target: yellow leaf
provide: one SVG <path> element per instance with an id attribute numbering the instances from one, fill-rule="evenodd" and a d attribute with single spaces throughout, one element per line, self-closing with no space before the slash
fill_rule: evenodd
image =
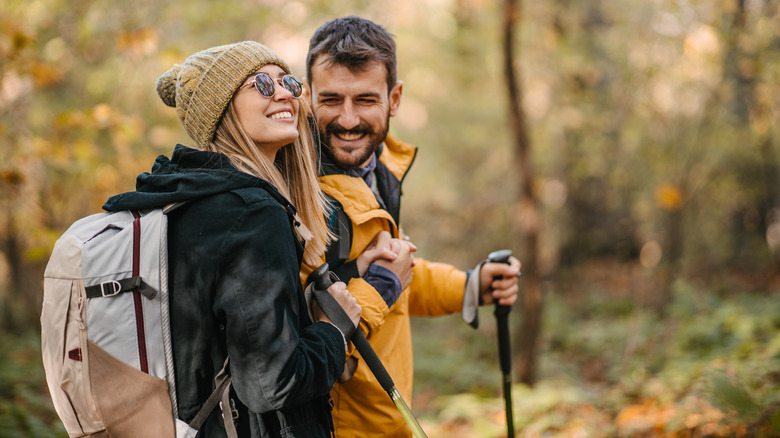
<path id="1" fill-rule="evenodd" d="M 667 210 L 674 211 L 678 210 L 684 205 L 684 197 L 681 189 L 675 185 L 666 183 L 668 184 L 663 184 L 656 189 L 655 196 L 657 203 L 663 208 Z"/>
<path id="2" fill-rule="evenodd" d="M 133 56 L 138 56 L 153 53 L 157 48 L 159 37 L 155 28 L 148 27 L 146 28 L 121 33 L 116 40 L 116 44 L 119 50 Z"/>
<path id="3" fill-rule="evenodd" d="M 35 84 L 39 87 L 46 87 L 54 84 L 62 80 L 63 76 L 63 72 L 53 64 L 40 62 L 34 62 L 30 72 L 34 78 Z"/>
<path id="4" fill-rule="evenodd" d="M 15 169 L 6 169 L 4 170 L 0 170 L 0 181 L 2 181 L 4 185 L 17 186 L 21 184 L 25 179 L 25 175 L 19 171 Z"/>
<path id="5" fill-rule="evenodd" d="M 97 124 L 102 127 L 106 127 L 110 124 L 112 113 L 111 107 L 106 103 L 96 105 L 93 109 L 92 115 Z"/>

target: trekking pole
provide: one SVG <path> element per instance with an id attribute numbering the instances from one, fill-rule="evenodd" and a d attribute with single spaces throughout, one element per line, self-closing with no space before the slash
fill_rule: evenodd
<path id="1" fill-rule="evenodd" d="M 500 363 L 503 376 L 503 391 L 505 402 L 505 409 L 507 425 L 508 438 L 514 438 L 513 410 L 511 396 L 511 357 L 510 340 L 508 322 L 508 315 L 511 309 L 511 306 L 500 305 L 496 300 L 494 312 L 497 323 L 498 343 Z M 511 250 L 498 250 L 489 254 L 488 261 L 492 263 L 504 263 L 509 264 L 509 259 L 512 253 Z M 500 276 L 495 276 L 494 280 L 500 279 Z"/>
<path id="2" fill-rule="evenodd" d="M 394 382 L 360 329 L 359 326 L 354 332 L 350 339 L 383 389 L 387 392 L 401 415 L 411 430 L 414 438 L 427 438 L 426 434 L 396 388 Z M 349 318 L 333 296 L 326 291 L 333 283 L 331 278 L 328 264 L 324 263 L 307 276 L 307 284 L 313 281 L 315 285 L 313 293 L 324 313 L 338 326 L 347 323 L 352 324 Z"/>

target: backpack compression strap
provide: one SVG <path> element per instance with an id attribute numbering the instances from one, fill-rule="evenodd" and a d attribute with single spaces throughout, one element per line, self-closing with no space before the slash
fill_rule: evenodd
<path id="1" fill-rule="evenodd" d="M 136 277 L 131 277 L 120 280 L 104 282 L 96 285 L 85 287 L 86 294 L 87 298 L 110 297 L 120 293 L 132 291 L 137 289 L 142 295 L 149 299 L 153 299 L 158 292 L 141 279 L 140 275 Z"/>

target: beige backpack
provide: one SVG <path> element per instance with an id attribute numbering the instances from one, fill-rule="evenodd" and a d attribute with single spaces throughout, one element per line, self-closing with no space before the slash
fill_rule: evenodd
<path id="1" fill-rule="evenodd" d="M 194 437 L 198 429 L 218 403 L 228 397 L 230 378 L 225 367 L 215 379 L 215 390 L 193 422 L 187 424 L 178 419 L 168 303 L 167 252 L 167 208 L 151 210 L 143 213 L 127 211 L 95 214 L 75 222 L 57 241 L 44 274 L 44 294 L 41 318 L 43 362 L 48 386 L 56 410 L 70 437 L 177 437 Z M 227 421 L 228 436 L 235 436 L 233 421 Z M 225 409 L 230 416 L 229 403 L 223 403 L 223 419 Z"/>

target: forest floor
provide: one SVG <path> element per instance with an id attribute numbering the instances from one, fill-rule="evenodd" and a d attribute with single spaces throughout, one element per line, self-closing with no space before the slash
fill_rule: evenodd
<path id="1" fill-rule="evenodd" d="M 515 382 L 512 392 L 514 425 L 519 437 L 780 437 L 780 288 L 774 277 L 765 275 L 726 274 L 704 286 L 694 281 L 676 281 L 662 313 L 648 305 L 653 292 L 640 268 L 595 264 L 570 273 L 578 280 L 551 282 L 544 289 L 544 312 L 537 383 L 531 387 Z M 480 330 L 471 330 L 456 316 L 413 319 L 415 358 L 415 388 L 412 407 L 429 437 L 501 437 L 507 435 L 493 314 L 491 309 L 480 309 Z M 515 329 L 521 315 L 520 305 L 515 306 L 509 320 Z"/>
<path id="2" fill-rule="evenodd" d="M 730 275 L 711 283 L 677 280 L 662 314 L 646 305 L 649 289 L 637 269 L 595 264 L 570 275 L 578 281 L 549 280 L 545 285 L 542 336 L 539 341 L 538 378 L 533 388 L 516 382 L 512 391 L 514 423 L 519 437 L 780 437 L 780 288 L 775 281 L 752 281 L 752 276 Z M 438 318 L 412 318 L 415 358 L 415 388 L 411 406 L 429 437 L 501 437 L 507 435 L 492 309 L 480 309 L 480 329 L 472 330 L 456 315 Z M 41 363 L 39 335 L 0 333 L 0 438 L 22 437 L 43 438 L 67 436 L 52 407 Z M 515 305 L 510 317 L 515 339 L 522 306 Z"/>

